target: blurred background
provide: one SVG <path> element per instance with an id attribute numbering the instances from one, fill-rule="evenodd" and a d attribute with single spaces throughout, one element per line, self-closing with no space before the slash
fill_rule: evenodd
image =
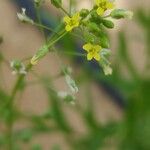
<path id="1" fill-rule="evenodd" d="M 105 76 L 102 70 L 93 62 L 87 62 L 86 58 L 73 55 L 67 52 L 82 52 L 81 40 L 71 35 L 67 35 L 64 39 L 61 40 L 57 46 L 60 51 L 61 59 L 54 53 L 51 53 L 43 59 L 38 65 L 34 67 L 32 71 L 24 82 L 14 103 L 15 109 L 15 115 L 13 127 L 13 150 L 97 150 L 150 150 L 150 6 L 150 1 L 146 0 L 142 1 L 116 0 L 118 8 L 123 8 L 131 10 L 135 13 L 133 20 L 123 20 L 115 21 L 115 29 L 109 31 L 108 33 L 111 45 L 112 54 L 111 58 L 113 73 L 111 76 Z M 21 60 L 32 56 L 35 52 L 44 42 L 44 35 L 37 27 L 19 22 L 16 14 L 21 11 L 21 8 L 26 8 L 27 13 L 32 19 L 36 19 L 35 9 L 32 0 L 1 0 L 0 3 L 0 78 L 0 150 L 7 150 L 7 118 L 9 111 L 7 108 L 3 109 L 1 107 L 7 100 L 14 84 L 16 80 L 16 76 L 12 75 L 12 71 L 8 63 L 15 59 Z M 61 100 L 55 93 L 57 91 L 69 91 L 63 76 L 56 78 L 61 69 L 61 64 L 72 67 L 73 71 L 72 75 L 78 85 L 79 91 L 76 96 L 75 105 L 72 105 Z M 62 13 L 52 6 L 49 0 L 46 0 L 39 12 L 42 24 L 54 28 L 59 24 L 62 17 Z M 89 0 L 84 0 L 80 1 L 76 0 L 76 5 L 77 9 L 91 7 L 93 1 Z M 68 8 L 68 1 L 64 0 L 64 6 Z M 1 58 L 7 58 L 6 62 Z M 49 87 L 54 87 L 55 91 Z M 49 35 L 48 30 L 45 34 Z"/>

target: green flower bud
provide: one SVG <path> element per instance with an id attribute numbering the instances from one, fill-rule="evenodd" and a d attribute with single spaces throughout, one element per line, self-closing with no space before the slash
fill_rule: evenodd
<path id="1" fill-rule="evenodd" d="M 55 7 L 60 8 L 60 7 L 62 4 L 62 0 L 51 0 L 51 5 L 52 3 Z"/>
<path id="2" fill-rule="evenodd" d="M 92 22 L 96 22 L 94 23 L 98 24 L 102 23 L 103 20 L 102 19 L 97 13 L 98 12 L 94 11 L 91 13 L 91 16 L 90 21 Z"/>
<path id="3" fill-rule="evenodd" d="M 109 39 L 108 38 L 106 35 L 107 34 L 101 33 L 99 34 L 100 40 L 100 45 L 104 48 L 109 48 L 110 47 L 109 43 Z"/>
<path id="4" fill-rule="evenodd" d="M 90 22 L 88 25 L 89 31 L 94 32 L 100 32 L 100 29 L 96 23 Z"/>
<path id="5" fill-rule="evenodd" d="M 103 48 L 100 53 L 102 53 L 100 55 L 104 57 L 109 57 L 111 53 L 110 49 L 107 49 Z"/>
<path id="6" fill-rule="evenodd" d="M 31 63 L 32 65 L 36 65 L 38 61 L 39 60 L 45 56 L 49 51 L 48 47 L 49 46 L 45 45 L 41 47 L 33 57 L 32 56 Z"/>
<path id="7" fill-rule="evenodd" d="M 116 9 L 112 11 L 110 15 L 111 15 L 112 18 L 118 19 L 125 18 L 132 19 L 133 15 L 133 12 L 122 9 Z"/>
<path id="8" fill-rule="evenodd" d="M 61 75 L 70 75 L 72 72 L 72 68 L 68 66 L 64 66 L 61 71 Z"/>
<path id="9" fill-rule="evenodd" d="M 92 19 L 93 18 L 97 18 L 98 16 L 96 12 L 97 11 L 92 11 L 91 14 Z"/>
<path id="10" fill-rule="evenodd" d="M 103 20 L 103 25 L 106 27 L 111 29 L 114 28 L 114 23 L 112 21 L 108 20 L 104 19 L 106 20 Z"/>
<path id="11" fill-rule="evenodd" d="M 84 18 L 88 16 L 89 12 L 89 10 L 87 9 L 82 9 L 80 12 L 80 16 Z"/>

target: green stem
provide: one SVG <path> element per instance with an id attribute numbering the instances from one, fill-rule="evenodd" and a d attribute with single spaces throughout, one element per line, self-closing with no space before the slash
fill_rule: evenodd
<path id="1" fill-rule="evenodd" d="M 18 78 L 13 88 L 11 93 L 10 98 L 7 104 L 9 110 L 8 123 L 8 135 L 7 133 L 8 139 L 8 150 L 13 150 L 13 128 L 14 120 L 13 107 L 14 101 L 18 91 L 20 87 L 20 85 L 22 82 L 25 76 L 24 74 L 20 74 L 18 77 Z M 28 72 L 32 67 L 32 65 L 30 64 L 26 67 L 26 71 Z"/>
<path id="2" fill-rule="evenodd" d="M 13 88 L 9 99 L 5 106 L 8 106 L 9 111 L 8 124 L 7 123 L 8 129 L 8 148 L 9 150 L 13 150 L 13 128 L 14 120 L 13 107 L 14 101 L 19 90 L 23 80 L 24 80 L 25 76 L 24 74 L 20 74 L 18 77 L 18 78 Z M 49 48 L 51 47 L 57 42 L 65 35 L 67 34 L 66 30 L 65 32 L 55 39 L 56 40 L 50 41 L 50 42 L 48 46 Z M 32 65 L 29 63 L 26 68 L 26 71 L 29 72 L 33 66 L 34 65 Z"/>
<path id="3" fill-rule="evenodd" d="M 64 31 L 60 36 L 52 41 L 48 44 L 48 48 L 50 48 L 52 46 L 63 37 L 69 32 Z"/>
<path id="4" fill-rule="evenodd" d="M 61 52 L 64 54 L 75 56 L 86 57 L 86 54 L 77 53 L 69 52 Z"/>
<path id="5" fill-rule="evenodd" d="M 72 0 L 70 0 L 69 3 L 69 12 L 71 15 L 72 11 Z"/>
<path id="6" fill-rule="evenodd" d="M 41 18 L 40 17 L 40 12 L 39 14 L 40 10 L 40 6 L 39 8 L 35 3 L 35 7 L 34 5 L 35 8 L 37 20 L 40 25 L 41 26 L 39 26 L 41 31 L 43 34 L 45 38 L 46 43 L 47 41 L 47 37 L 45 32 L 42 26 Z"/>
<path id="7" fill-rule="evenodd" d="M 60 5 L 59 7 L 64 13 L 70 17 L 72 16 Z"/>
<path id="8" fill-rule="evenodd" d="M 45 29 L 49 31 L 53 32 L 58 35 L 59 34 L 52 29 L 48 27 L 38 23 L 34 23 L 35 26 Z"/>

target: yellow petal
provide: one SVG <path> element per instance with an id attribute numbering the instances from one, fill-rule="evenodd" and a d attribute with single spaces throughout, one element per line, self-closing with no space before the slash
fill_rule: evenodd
<path id="1" fill-rule="evenodd" d="M 115 7 L 114 3 L 110 2 L 106 2 L 108 3 L 106 5 L 107 9 L 113 9 Z"/>
<path id="2" fill-rule="evenodd" d="M 99 5 L 100 3 L 107 2 L 107 0 L 95 0 L 96 5 Z"/>
<path id="3" fill-rule="evenodd" d="M 94 55 L 94 59 L 98 61 L 100 60 L 100 56 L 99 53 L 97 53 Z"/>
<path id="4" fill-rule="evenodd" d="M 80 15 L 81 14 L 77 13 L 73 15 L 72 19 L 78 21 L 79 21 L 80 17 Z"/>
<path id="5" fill-rule="evenodd" d="M 74 28 L 69 25 L 66 25 L 65 30 L 68 32 L 72 30 Z"/>
<path id="6" fill-rule="evenodd" d="M 95 0 L 96 5 L 99 5 L 100 1 L 101 0 Z"/>
<path id="7" fill-rule="evenodd" d="M 83 49 L 87 51 L 89 51 L 92 47 L 91 43 L 86 43 L 88 44 L 83 45 Z"/>
<path id="8" fill-rule="evenodd" d="M 93 56 L 91 53 L 88 53 L 87 56 L 87 60 L 92 60 Z"/>
<path id="9" fill-rule="evenodd" d="M 63 20 L 64 20 L 65 23 L 69 23 L 71 19 L 70 17 L 66 16 L 65 16 Z"/>
<path id="10" fill-rule="evenodd" d="M 76 22 L 74 25 L 74 27 L 78 27 L 79 26 L 79 22 Z"/>
<path id="11" fill-rule="evenodd" d="M 101 50 L 101 46 L 97 45 L 95 45 L 94 48 L 96 51 L 97 52 L 99 52 Z"/>
<path id="12" fill-rule="evenodd" d="M 103 10 L 100 6 L 97 10 L 97 14 L 101 16 L 104 14 L 104 8 Z"/>

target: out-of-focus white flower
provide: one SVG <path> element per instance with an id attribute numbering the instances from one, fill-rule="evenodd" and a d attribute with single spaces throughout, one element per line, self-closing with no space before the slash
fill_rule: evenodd
<path id="1" fill-rule="evenodd" d="M 103 68 L 105 75 L 111 75 L 113 71 L 111 67 L 109 65 L 105 65 Z"/>
<path id="2" fill-rule="evenodd" d="M 109 62 L 108 57 L 110 56 L 111 52 L 109 49 L 102 49 L 100 55 L 101 55 L 101 59 L 100 62 L 99 62 L 103 69 L 105 75 L 111 75 L 113 71 L 111 67 L 110 66 L 111 63 Z"/>
<path id="3" fill-rule="evenodd" d="M 63 91 L 61 91 L 57 93 L 57 96 L 62 99 L 66 102 L 71 104 L 74 105 L 75 103 L 75 99 L 74 95 L 71 94 Z"/>
<path id="4" fill-rule="evenodd" d="M 75 82 L 70 76 L 71 75 L 66 74 L 68 75 L 65 75 L 65 78 L 66 82 L 70 89 L 73 94 L 74 92 L 74 94 L 78 92 L 78 88 Z"/>
<path id="5" fill-rule="evenodd" d="M 26 23 L 34 24 L 34 21 L 26 15 L 26 9 L 24 8 L 22 8 L 22 13 L 17 13 L 17 16 L 20 21 Z"/>
<path id="6" fill-rule="evenodd" d="M 25 65 L 18 60 L 14 60 L 10 62 L 10 67 L 11 67 L 13 71 L 12 72 L 13 75 L 19 74 L 23 74 L 26 75 L 27 74 L 26 70 Z"/>

